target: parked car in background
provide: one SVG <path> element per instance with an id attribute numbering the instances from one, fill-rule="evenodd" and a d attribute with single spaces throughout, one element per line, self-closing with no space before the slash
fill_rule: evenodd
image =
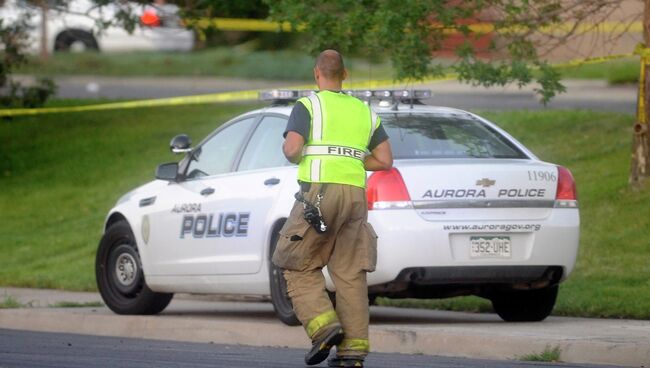
<path id="1" fill-rule="evenodd" d="M 579 210 L 574 180 L 568 169 L 542 160 L 496 125 L 467 111 L 423 105 L 418 98 L 430 96 L 425 92 L 411 91 L 348 91 L 353 95 L 372 99 L 371 104 L 389 135 L 395 161 L 392 170 L 369 173 L 367 184 L 368 219 L 378 235 L 378 253 L 376 271 L 368 275 L 369 299 L 381 296 L 396 298 L 443 298 L 464 295 L 476 295 L 490 300 L 496 312 L 506 321 L 541 321 L 552 312 L 560 285 L 574 270 L 579 242 Z M 155 180 L 124 195 L 108 213 L 96 260 L 97 286 L 108 307 L 120 314 L 154 314 L 163 310 L 176 292 L 270 295 L 278 318 L 288 324 L 297 324 L 281 270 L 270 262 L 281 229 L 295 200 L 297 166 L 290 164 L 282 154 L 282 135 L 293 105 L 302 91 L 274 91 L 264 95 L 272 101 L 269 107 L 247 112 L 224 124 L 193 148 L 186 134 L 172 139 L 172 151 L 186 154 L 180 162 L 160 165 Z M 334 285 L 326 274 L 328 290 L 335 292 Z"/>
<path id="2" fill-rule="evenodd" d="M 46 37 L 47 49 L 51 52 L 92 50 L 106 52 L 145 50 L 174 51 L 188 51 L 194 48 L 194 33 L 184 27 L 178 13 L 178 7 L 171 4 L 157 4 L 145 5 L 129 2 L 112 2 L 99 8 L 92 0 L 71 0 L 66 7 L 57 6 L 52 0 L 46 15 Z M 29 23 L 32 26 L 29 33 L 30 43 L 30 51 L 35 52 L 41 49 L 42 33 L 42 8 L 27 0 L 0 0 L 0 17 L 5 23 L 15 21 L 26 14 L 30 14 Z M 100 31 L 97 26 L 102 22 L 112 21 L 121 9 L 129 9 L 140 20 L 131 34 L 121 27 L 111 26 Z"/>

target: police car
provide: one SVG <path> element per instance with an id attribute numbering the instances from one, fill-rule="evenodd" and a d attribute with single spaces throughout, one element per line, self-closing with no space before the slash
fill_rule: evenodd
<path id="1" fill-rule="evenodd" d="M 25 17 L 29 26 L 26 31 L 28 39 L 27 50 L 34 53 L 40 50 L 43 35 L 47 36 L 45 44 L 49 52 L 86 51 L 116 52 L 145 50 L 152 51 L 190 51 L 194 46 L 194 32 L 185 28 L 179 16 L 179 7 L 173 4 L 152 4 L 148 5 L 129 1 L 103 1 L 100 8 L 97 2 L 90 0 L 46 1 L 42 3 L 25 0 L 0 0 L 0 20 L 10 24 Z M 111 25 L 99 31 L 97 25 L 119 18 L 121 11 L 130 13 L 139 19 L 132 33 L 121 27 Z M 49 9 L 43 22 L 41 4 L 47 5 Z"/>
<path id="2" fill-rule="evenodd" d="M 476 295 L 490 300 L 496 312 L 504 321 L 540 321 L 547 317 L 554 307 L 559 284 L 570 275 L 575 265 L 579 240 L 579 211 L 574 179 L 567 168 L 541 161 L 523 145 L 494 124 L 468 111 L 424 105 L 419 101 L 430 98 L 430 91 L 347 91 L 370 102 L 391 139 L 395 167 L 387 171 L 368 173 L 367 192 L 369 219 L 379 237 L 376 271 L 368 275 L 370 301 L 379 296 L 394 298 L 443 298 L 464 295 Z M 282 154 L 283 134 L 294 100 L 310 92 L 277 90 L 262 94 L 271 106 L 242 114 L 222 125 L 195 147 L 185 134 L 174 137 L 170 150 L 184 156 L 180 161 L 159 165 L 155 180 L 124 195 L 107 216 L 96 259 L 96 276 L 99 289 L 107 306 L 118 314 L 157 314 L 167 306 L 175 293 L 270 295 L 278 318 L 288 324 L 297 324 L 280 270 L 270 262 L 280 229 L 288 216 L 297 190 L 297 166 L 289 163 Z M 328 278 L 326 287 L 335 294 L 334 284 Z"/>

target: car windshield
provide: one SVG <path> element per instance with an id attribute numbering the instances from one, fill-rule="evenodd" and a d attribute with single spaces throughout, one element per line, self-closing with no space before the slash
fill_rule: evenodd
<path id="1" fill-rule="evenodd" d="M 489 126 L 471 116 L 423 114 L 381 114 L 382 124 L 389 136 L 394 158 L 399 159 L 440 158 L 527 158 L 527 156 L 511 142 Z"/>

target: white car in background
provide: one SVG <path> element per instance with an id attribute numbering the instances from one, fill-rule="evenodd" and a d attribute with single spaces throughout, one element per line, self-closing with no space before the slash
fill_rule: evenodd
<path id="1" fill-rule="evenodd" d="M 494 124 L 474 114 L 456 109 L 423 105 L 419 100 L 430 95 L 423 91 L 362 91 L 359 96 L 372 96 L 372 104 L 390 138 L 395 160 L 392 170 L 369 173 L 367 189 L 369 220 L 378 235 L 378 255 L 376 271 L 368 275 L 370 300 L 378 296 L 397 298 L 441 298 L 473 294 L 490 300 L 496 312 L 506 321 L 539 321 L 547 317 L 554 307 L 559 284 L 570 275 L 575 265 L 579 240 L 579 212 L 574 179 L 566 168 L 539 160 L 534 154 Z M 266 95 L 272 106 L 243 114 L 222 125 L 194 148 L 185 134 L 172 139 L 171 150 L 186 154 L 182 161 L 159 165 L 156 180 L 125 194 L 107 216 L 96 259 L 96 276 L 100 292 L 108 307 L 119 314 L 155 314 L 165 309 L 175 292 L 270 295 L 277 315 L 284 323 L 297 324 L 281 272 L 270 260 L 281 228 L 290 212 L 297 189 L 297 166 L 289 163 L 281 153 L 282 137 L 293 104 L 301 91 L 274 91 Z M 333 283 L 327 279 L 328 290 L 335 292 Z"/>
<path id="2" fill-rule="evenodd" d="M 65 7 L 57 6 L 55 1 L 48 1 L 50 7 L 46 17 L 46 39 L 48 52 L 96 50 L 103 52 L 115 52 L 140 50 L 177 51 L 188 51 L 194 48 L 194 33 L 183 26 L 178 14 L 178 7 L 170 4 L 158 5 L 145 5 L 129 2 L 111 2 L 99 9 L 92 0 L 70 0 Z M 41 48 L 42 30 L 42 10 L 32 2 L 24 0 L 0 0 L 0 17 L 5 23 L 15 21 L 25 14 L 31 14 L 29 23 L 32 27 L 29 33 L 30 41 L 30 51 L 37 52 Z M 140 18 L 132 34 L 122 28 L 112 26 L 100 31 L 96 28 L 99 21 L 112 21 L 121 8 L 127 8 Z"/>

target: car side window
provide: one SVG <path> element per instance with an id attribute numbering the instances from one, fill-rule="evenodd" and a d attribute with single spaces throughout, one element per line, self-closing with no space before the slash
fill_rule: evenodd
<path id="1" fill-rule="evenodd" d="M 283 133 L 287 124 L 287 119 L 283 117 L 273 116 L 266 116 L 260 123 L 253 134 L 244 152 L 237 171 L 241 171 L 284 166 L 289 164 L 282 151 L 283 137 Z"/>
<path id="2" fill-rule="evenodd" d="M 210 176 L 228 172 L 232 169 L 233 162 L 253 124 L 255 117 L 250 117 L 231 124 L 211 137 L 194 151 L 193 157 L 188 166 L 187 173 L 187 178 L 196 178 L 206 176 Z"/>

